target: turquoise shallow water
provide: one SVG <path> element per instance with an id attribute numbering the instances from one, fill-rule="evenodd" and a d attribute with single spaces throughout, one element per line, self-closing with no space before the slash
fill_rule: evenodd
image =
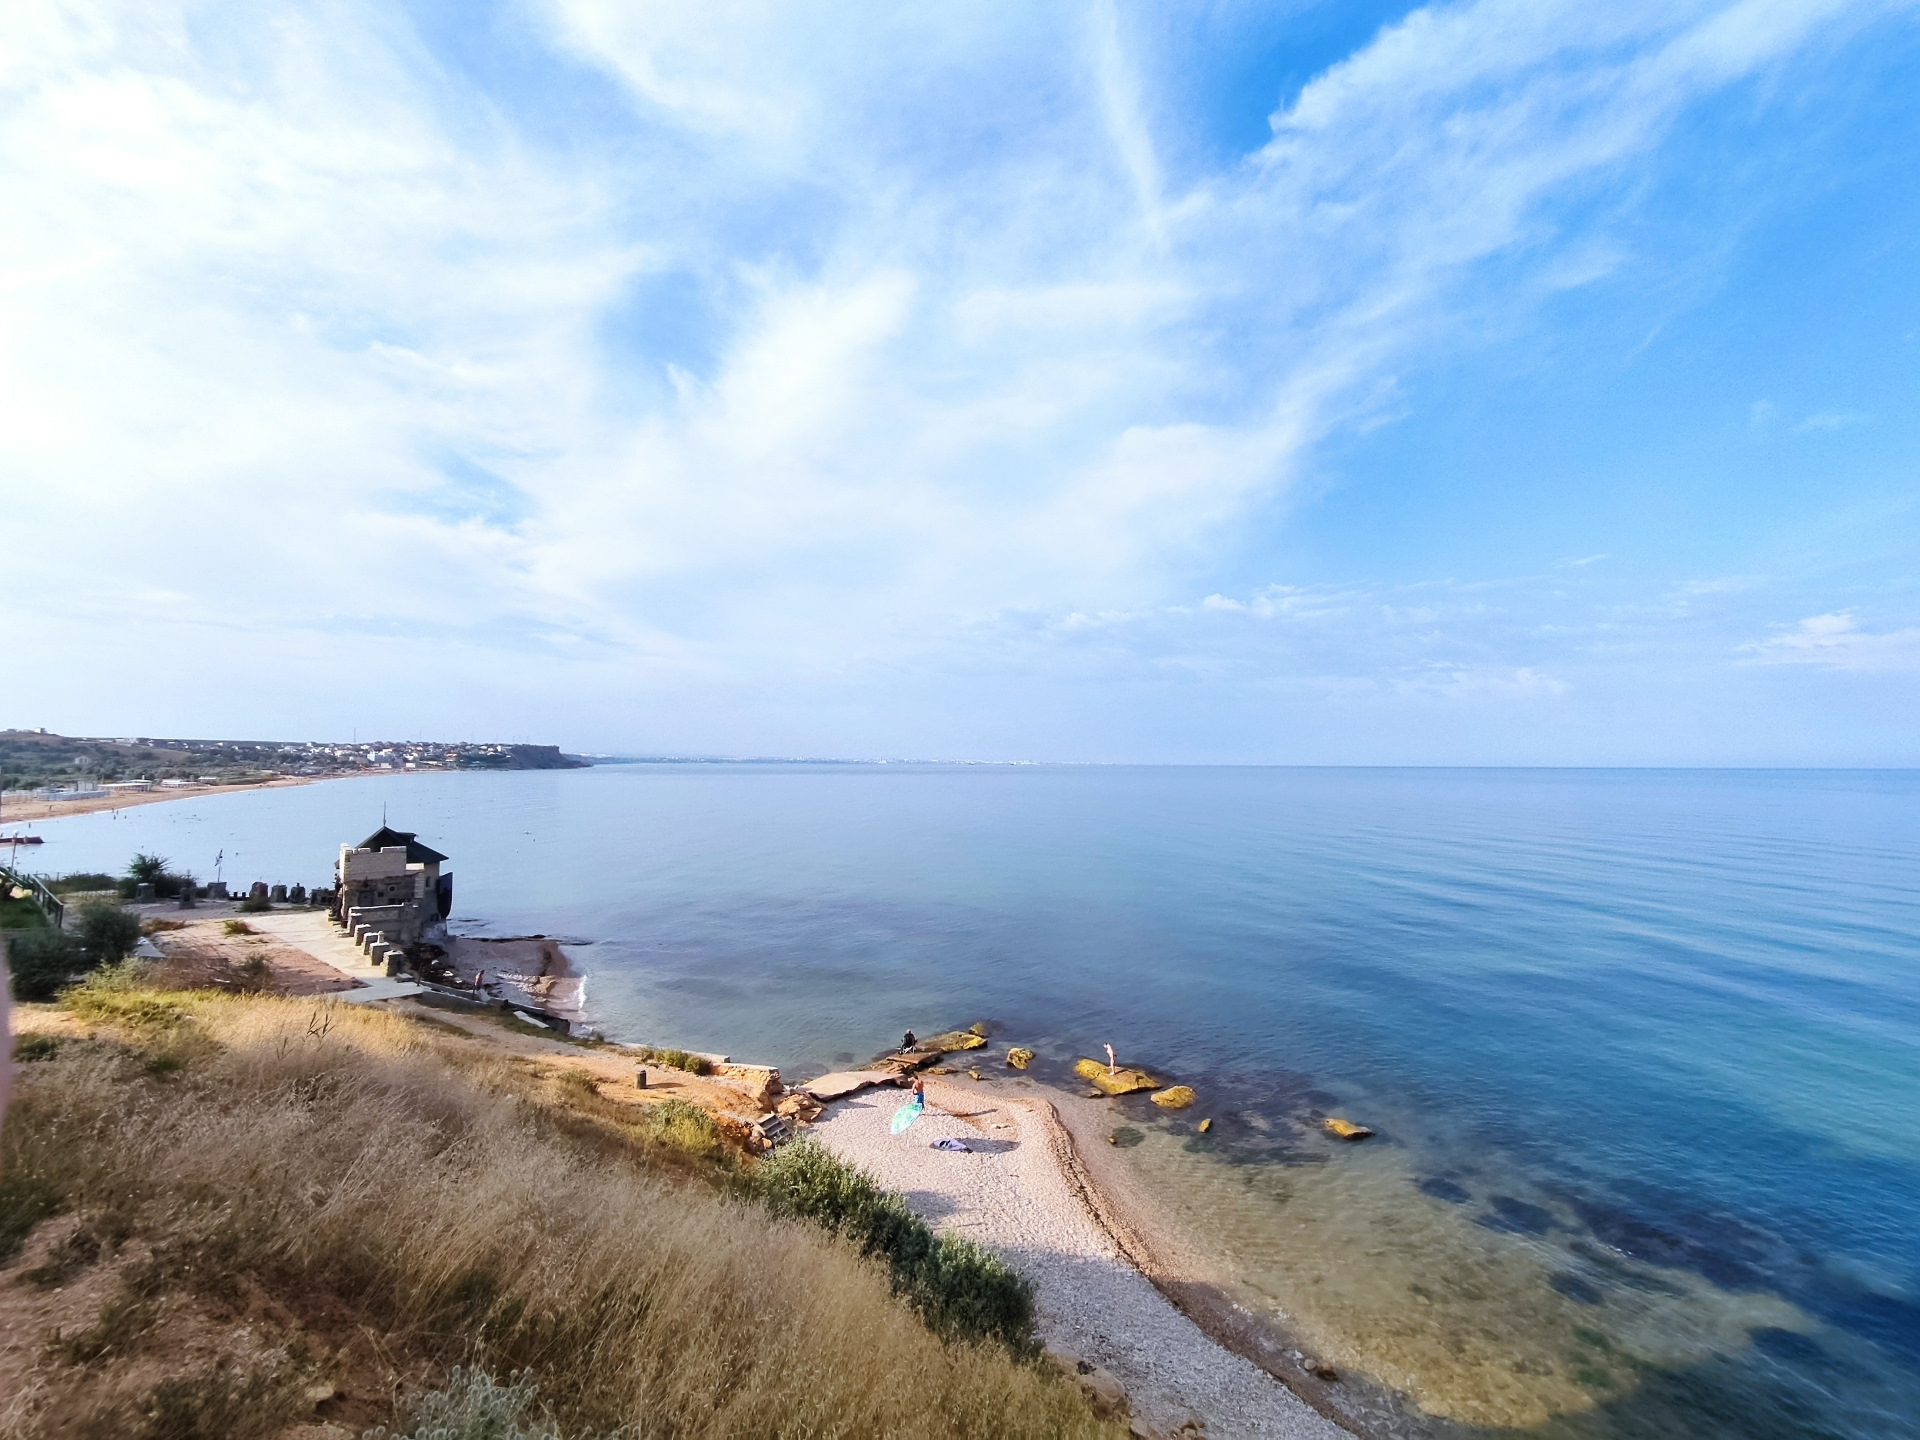
<path id="1" fill-rule="evenodd" d="M 157 850 L 206 877 L 223 849 L 228 880 L 323 881 L 335 847 L 391 819 L 453 855 L 457 918 L 477 933 L 548 931 L 582 943 L 590 1010 L 616 1036 L 722 1049 L 801 1072 L 879 1050 L 902 1032 L 989 1018 L 1000 1036 L 1039 1041 L 1045 1074 L 1102 1043 L 1194 1082 L 1221 1123 L 1209 1139 L 1141 1104 L 1115 1114 L 1144 1136 L 1139 1162 L 1190 1196 L 1184 1219 L 1251 1288 L 1332 1353 L 1404 1390 L 1437 1433 L 1458 1426 L 1585 1435 L 1920 1435 L 1920 774 L 1905 772 L 1417 771 L 884 766 L 610 765 L 588 771 L 371 779 L 197 800 L 45 824 L 36 866 L 50 872 L 121 867 L 135 850 Z M 1376 1149 L 1332 1148 L 1313 1127 L 1327 1109 L 1377 1125 Z M 1289 1235 L 1347 1244 L 1340 1276 L 1307 1274 Z"/>

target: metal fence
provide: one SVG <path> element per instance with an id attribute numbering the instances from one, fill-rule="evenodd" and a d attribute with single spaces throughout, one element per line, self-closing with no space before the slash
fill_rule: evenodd
<path id="1" fill-rule="evenodd" d="M 8 865 L 0 864 L 0 883 L 5 885 L 9 894 L 20 891 L 37 905 L 55 929 L 63 928 L 67 904 L 53 893 L 38 877 L 18 871 Z"/>

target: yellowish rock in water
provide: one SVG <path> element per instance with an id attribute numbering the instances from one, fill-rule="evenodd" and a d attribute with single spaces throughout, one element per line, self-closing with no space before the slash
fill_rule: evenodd
<path id="1" fill-rule="evenodd" d="M 975 1081 L 980 1081 L 982 1077 L 978 1069 L 974 1067 L 969 1067 L 969 1075 Z"/>
<path id="2" fill-rule="evenodd" d="M 965 1031 L 957 1031 L 947 1033 L 928 1041 L 924 1041 L 919 1048 L 944 1054 L 959 1051 L 971 1050 L 984 1047 L 988 1042 L 984 1036 Z"/>
<path id="3" fill-rule="evenodd" d="M 1011 1068 L 1019 1070 L 1025 1070 L 1034 1058 L 1035 1053 L 1032 1049 L 1023 1047 L 1014 1047 L 1009 1050 L 1006 1063 Z"/>
<path id="4" fill-rule="evenodd" d="M 1202 1120 L 1197 1127 L 1199 1132 L 1203 1134 L 1210 1132 L 1213 1124 L 1211 1117 Z"/>
<path id="5" fill-rule="evenodd" d="M 1106 1064 L 1092 1059 L 1082 1058 L 1076 1061 L 1074 1068 L 1076 1074 L 1107 1095 L 1113 1096 L 1161 1088 L 1164 1083 L 1141 1070 L 1122 1067 L 1110 1074 Z"/>
<path id="6" fill-rule="evenodd" d="M 1341 1139 L 1351 1141 L 1357 1141 L 1372 1137 L 1375 1132 L 1368 1128 L 1338 1117 L 1329 1117 L 1323 1123 L 1326 1130 Z"/>
<path id="7" fill-rule="evenodd" d="M 1193 1103 L 1196 1097 L 1194 1090 L 1187 1085 L 1175 1085 L 1151 1096 L 1153 1103 L 1164 1108 L 1173 1109 L 1185 1108 Z"/>

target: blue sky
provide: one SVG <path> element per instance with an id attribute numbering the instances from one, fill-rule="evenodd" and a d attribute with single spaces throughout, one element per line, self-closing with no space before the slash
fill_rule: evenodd
<path id="1" fill-rule="evenodd" d="M 1920 713 L 1920 33 L 1914 5 L 1834 0 L 1580 4 L 834 5 L 20 3 L 0 14 L 0 457 L 11 661 L 3 722 L 85 733 L 530 738 L 613 752 L 1298 763 L 1916 764 Z"/>

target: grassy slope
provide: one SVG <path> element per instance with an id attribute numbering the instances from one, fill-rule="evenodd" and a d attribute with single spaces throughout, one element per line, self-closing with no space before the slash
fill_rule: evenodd
<path id="1" fill-rule="evenodd" d="M 0 1143 L 0 1393 L 0 1435 L 270 1435 L 313 1412 L 313 1397 L 338 1386 L 319 1414 L 353 1429 L 392 1419 L 403 1400 L 464 1362 L 501 1374 L 529 1368 L 564 1434 L 658 1436 L 1055 1436 L 1124 1434 L 1092 1420 L 1075 1393 L 997 1347 L 940 1342 L 890 1291 L 885 1271 L 843 1242 L 739 1199 L 742 1163 L 693 1133 L 650 1132 L 632 1110 L 483 1057 L 400 1015 L 311 1002 L 84 987 L 69 1008 L 90 1032 L 30 1046 Z"/>

